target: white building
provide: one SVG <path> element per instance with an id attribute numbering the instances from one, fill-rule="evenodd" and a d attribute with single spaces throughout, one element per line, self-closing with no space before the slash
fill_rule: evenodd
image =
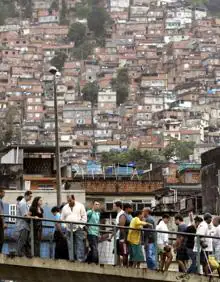
<path id="1" fill-rule="evenodd" d="M 104 89 L 101 91 L 99 91 L 98 96 L 98 110 L 100 110 L 102 112 L 112 112 L 116 107 L 116 92 L 111 89 Z"/>
<path id="2" fill-rule="evenodd" d="M 110 0 L 110 6 L 111 12 L 119 11 L 120 13 L 120 11 L 124 11 L 124 9 L 128 8 L 130 4 L 130 0 Z"/>

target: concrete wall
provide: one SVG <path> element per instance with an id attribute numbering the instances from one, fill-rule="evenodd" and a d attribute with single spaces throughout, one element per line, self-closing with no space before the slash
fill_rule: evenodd
<path id="1" fill-rule="evenodd" d="M 57 261 L 35 258 L 31 259 L 23 258 L 9 258 L 3 255 L 0 255 L 0 279 L 12 280 L 26 282 L 24 281 L 35 282 L 54 282 L 67 281 L 76 282 L 80 281 L 87 282 L 101 282 L 105 281 L 112 282 L 142 282 L 144 281 L 149 282 L 160 281 L 169 282 L 179 281 L 196 282 L 209 282 L 210 278 L 194 275 L 183 274 L 172 272 L 161 273 L 144 269 L 121 268 L 109 266 L 100 266 L 75 263 L 67 261 L 55 260 Z M 216 282 L 220 279 L 212 277 L 211 281 Z"/>
<path id="2" fill-rule="evenodd" d="M 44 205 L 52 206 L 56 205 L 56 191 L 51 191 L 35 190 L 37 191 L 32 191 L 33 195 L 33 198 L 37 196 L 38 196 L 42 197 Z M 67 190 L 62 192 L 62 202 L 66 202 L 67 196 L 68 195 L 74 194 L 77 201 L 78 201 L 85 204 L 85 192 L 82 188 L 82 190 L 77 190 L 73 189 L 75 190 Z M 7 190 L 5 194 L 4 202 L 10 204 L 15 204 L 16 202 L 16 198 L 19 196 L 24 194 L 24 191 L 9 191 Z"/>

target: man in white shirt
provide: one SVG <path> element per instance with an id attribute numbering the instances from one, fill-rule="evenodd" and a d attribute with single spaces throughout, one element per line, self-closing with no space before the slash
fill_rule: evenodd
<path id="1" fill-rule="evenodd" d="M 123 216 L 125 212 L 124 211 L 122 208 L 122 202 L 120 201 L 116 201 L 113 205 L 113 210 L 117 212 L 116 221 L 116 225 L 119 226 L 124 226 L 123 222 L 122 221 L 123 219 L 122 214 Z M 116 235 L 116 248 L 117 256 L 117 265 L 121 265 L 121 257 L 123 257 L 128 254 L 125 254 L 124 252 L 124 248 L 123 248 L 121 243 L 120 242 L 120 229 L 118 229 Z"/>
<path id="2" fill-rule="evenodd" d="M 30 207 L 29 202 L 31 201 L 32 197 L 32 192 L 30 191 L 26 191 L 24 195 L 24 197 L 17 205 L 17 216 L 24 217 L 28 218 L 27 219 L 27 220 L 23 219 L 17 219 L 16 222 L 16 233 L 18 234 L 17 247 L 17 255 L 21 257 L 23 256 L 30 257 L 31 257 L 31 246 L 29 241 L 30 233 L 30 224 L 28 220 Z"/>
<path id="3" fill-rule="evenodd" d="M 168 243 L 169 241 L 169 234 L 167 233 L 161 233 L 157 232 L 157 237 L 158 253 L 160 256 L 160 270 L 163 271 L 168 271 L 170 265 L 173 257 L 171 252 L 171 248 Z M 169 215 L 164 214 L 161 221 L 159 223 L 156 227 L 156 230 L 159 231 L 169 231 L 168 228 L 167 224 L 168 224 L 170 218 Z"/>
<path id="4" fill-rule="evenodd" d="M 68 224 L 67 227 L 67 239 L 68 243 L 69 255 L 70 259 L 80 261 L 78 262 L 83 262 L 85 259 L 85 253 L 84 236 L 83 223 L 87 223 L 87 216 L 86 211 L 84 205 L 76 201 L 74 195 L 71 195 L 67 197 L 68 203 L 63 207 L 61 215 L 61 220 L 65 221 L 74 222 L 82 222 L 82 226 L 81 224 Z M 71 229 L 72 227 L 73 235 L 73 242 L 71 242 Z"/>
<path id="5" fill-rule="evenodd" d="M 198 246 L 198 241 L 197 237 L 195 237 L 194 252 L 200 252 L 200 262 L 203 268 L 203 272 L 206 276 L 209 275 L 209 268 L 207 259 L 210 253 L 214 252 L 213 251 L 212 239 L 210 238 L 200 237 L 200 246 Z M 204 215 L 204 220 L 202 221 L 201 222 L 200 217 L 196 217 L 194 220 L 197 228 L 196 233 L 196 235 L 211 236 L 213 235 L 213 229 L 211 224 L 212 220 L 212 216 L 209 212 Z"/>
<path id="6" fill-rule="evenodd" d="M 213 239 L 213 244 L 214 254 L 217 261 L 220 261 L 220 217 L 218 216 L 216 216 L 213 220 L 213 224 L 216 228 L 215 229 L 214 235 L 212 236 L 217 237 L 219 237 L 219 239 Z"/>

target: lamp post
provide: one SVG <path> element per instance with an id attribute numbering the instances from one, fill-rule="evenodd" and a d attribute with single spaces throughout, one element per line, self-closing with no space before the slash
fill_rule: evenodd
<path id="1" fill-rule="evenodd" d="M 62 185 L 61 178 L 60 158 L 60 154 L 59 135 L 58 114 L 57 96 L 56 85 L 56 79 L 61 75 L 55 67 L 51 67 L 49 70 L 49 71 L 53 76 L 53 86 L 54 104 L 55 122 L 55 139 L 56 151 L 55 155 L 56 161 L 56 180 L 57 198 L 57 205 L 60 206 L 62 201 L 61 190 Z"/>

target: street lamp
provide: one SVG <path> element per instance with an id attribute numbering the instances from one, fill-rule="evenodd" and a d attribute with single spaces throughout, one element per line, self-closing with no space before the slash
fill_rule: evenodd
<path id="1" fill-rule="evenodd" d="M 57 198 L 57 205 L 60 206 L 62 201 L 61 190 L 62 185 L 61 178 L 60 158 L 60 154 L 59 135 L 58 114 L 57 96 L 56 85 L 56 79 L 61 75 L 57 69 L 58 68 L 51 66 L 53 67 L 50 67 L 49 71 L 53 76 L 53 86 L 54 104 L 55 122 L 55 139 L 56 151 L 55 155 L 56 159 L 56 180 Z"/>

